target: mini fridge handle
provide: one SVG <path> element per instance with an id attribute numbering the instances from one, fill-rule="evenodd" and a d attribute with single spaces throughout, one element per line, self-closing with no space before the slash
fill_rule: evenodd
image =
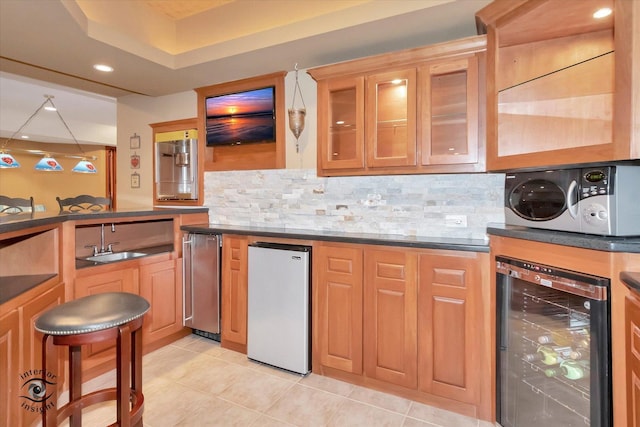
<path id="1" fill-rule="evenodd" d="M 192 300 L 193 296 L 191 266 L 192 261 L 191 256 L 192 243 L 191 234 L 183 237 L 182 245 L 183 253 L 182 262 L 183 266 L 182 271 L 182 280 L 183 284 L 182 288 L 183 320 L 183 325 L 188 327 L 187 323 L 193 319 L 193 302 Z M 190 306 L 187 312 L 187 286 L 189 291 L 189 302 Z"/>

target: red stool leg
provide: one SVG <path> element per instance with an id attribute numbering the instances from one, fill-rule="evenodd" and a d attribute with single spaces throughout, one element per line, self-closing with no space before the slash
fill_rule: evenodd
<path id="1" fill-rule="evenodd" d="M 130 418 L 130 394 L 131 372 L 131 356 L 132 352 L 131 343 L 131 333 L 129 324 L 120 325 L 117 341 L 117 422 L 120 427 L 131 427 Z"/>
<path id="2" fill-rule="evenodd" d="M 134 341 L 132 351 L 132 387 L 135 392 L 137 410 L 136 412 L 140 414 L 138 421 L 135 425 L 138 426 L 143 426 L 142 413 L 144 406 L 144 397 L 142 391 L 143 384 L 142 383 L 142 358 L 143 354 L 142 347 L 143 349 L 142 336 L 142 324 L 133 332 L 133 339 Z"/>
<path id="3" fill-rule="evenodd" d="M 73 410 L 70 416 L 70 427 L 82 427 L 82 405 L 75 405 L 75 402 L 79 401 L 82 396 L 82 378 L 81 355 L 81 346 L 69 346 L 69 402 L 74 405 Z"/>

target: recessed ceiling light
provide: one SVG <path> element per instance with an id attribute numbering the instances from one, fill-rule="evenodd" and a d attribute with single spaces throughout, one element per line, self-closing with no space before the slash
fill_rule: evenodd
<path id="1" fill-rule="evenodd" d="M 28 139 L 31 138 L 27 135 L 21 135 L 21 138 L 24 139 Z"/>
<path id="2" fill-rule="evenodd" d="M 104 72 L 113 72 L 113 67 L 103 64 L 97 64 L 93 66 L 96 70 Z"/>
<path id="3" fill-rule="evenodd" d="M 601 19 L 606 17 L 612 14 L 612 9 L 610 8 L 602 8 L 593 13 L 593 17 L 597 19 Z"/>
<path id="4" fill-rule="evenodd" d="M 44 109 L 48 111 L 56 111 L 58 110 L 54 107 L 50 106 L 45 106 Z"/>

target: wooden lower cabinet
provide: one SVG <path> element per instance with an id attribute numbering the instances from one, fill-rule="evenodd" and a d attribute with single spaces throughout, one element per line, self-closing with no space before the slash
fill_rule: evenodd
<path id="1" fill-rule="evenodd" d="M 221 295 L 221 346 L 227 348 L 244 353 L 246 353 L 247 341 L 247 315 L 248 293 L 248 236 L 224 235 L 222 240 L 222 272 Z"/>
<path id="2" fill-rule="evenodd" d="M 109 292 L 122 292 L 137 293 L 137 282 L 138 272 L 137 268 L 130 267 L 121 269 L 107 271 L 95 274 L 89 273 L 89 275 L 77 277 L 75 281 L 74 292 L 75 299 L 81 298 L 86 296 Z"/>
<path id="3" fill-rule="evenodd" d="M 420 391 L 462 402 L 473 403 L 478 400 L 480 375 L 477 368 L 480 364 L 480 334 L 477 321 L 479 315 L 481 291 L 480 254 L 472 252 L 458 253 L 442 251 L 420 256 L 419 263 L 418 317 L 419 355 L 418 371 Z"/>
<path id="4" fill-rule="evenodd" d="M 364 304 L 364 332 L 365 373 L 368 377 L 409 388 L 416 389 L 417 382 L 417 253 L 405 250 L 391 250 L 366 248 L 365 253 L 364 275 L 365 281 Z"/>
<path id="5" fill-rule="evenodd" d="M 626 367 L 627 389 L 627 426 L 634 427 L 640 426 L 640 298 L 633 294 L 625 297 L 626 341 Z"/>
<path id="6" fill-rule="evenodd" d="M 182 258 L 178 259 L 171 259 L 151 264 L 140 265 L 140 295 L 148 301 L 151 306 L 149 311 L 145 316 L 143 330 L 143 342 L 146 346 L 180 332 L 183 328 L 182 262 Z"/>
<path id="7" fill-rule="evenodd" d="M 313 309 L 313 345 L 312 370 L 317 372 L 324 366 L 355 374 L 363 374 L 363 249 L 352 245 L 338 245 L 321 243 L 313 247 L 313 270 L 316 275 L 312 297 Z"/>
<path id="8" fill-rule="evenodd" d="M 19 335 L 20 328 L 18 308 L 0 316 L 0 388 L 3 392 L 0 395 L 0 414 L 6 414 L 6 425 L 21 425 L 18 421 L 18 409 L 20 405 L 19 392 L 21 384 L 19 380 L 20 366 L 20 345 L 21 341 Z"/>
<path id="9" fill-rule="evenodd" d="M 42 378 L 41 370 L 42 366 L 41 354 L 42 344 L 42 334 L 35 330 L 34 323 L 40 315 L 64 301 L 64 284 L 60 283 L 41 293 L 34 293 L 34 297 L 23 304 L 1 315 L 0 320 L 0 413 L 8 426 L 25 426 L 33 424 L 40 416 L 41 404 L 28 399 L 23 396 L 29 396 L 29 385 L 38 379 Z M 62 353 L 60 353 L 60 362 L 54 374 L 46 380 L 62 386 L 65 377 Z"/>
<path id="10" fill-rule="evenodd" d="M 481 382 L 490 383 L 491 359 L 486 346 L 490 331 L 485 331 L 484 296 L 489 293 L 489 254 L 463 251 L 400 248 L 366 245 L 327 243 L 313 245 L 313 372 L 368 386 L 467 415 L 489 420 L 491 416 L 491 400 L 481 392 Z"/>

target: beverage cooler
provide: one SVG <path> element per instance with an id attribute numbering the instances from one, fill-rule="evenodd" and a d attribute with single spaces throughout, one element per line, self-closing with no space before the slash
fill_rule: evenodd
<path id="1" fill-rule="evenodd" d="M 607 279 L 506 257 L 496 257 L 497 299 L 497 421 L 505 427 L 562 426 L 612 426 L 611 408 L 609 283 Z"/>
<path id="2" fill-rule="evenodd" d="M 157 133 L 155 137 L 155 180 L 156 200 L 168 201 L 173 200 L 198 200 L 198 179 L 197 130 L 192 130 Z"/>

